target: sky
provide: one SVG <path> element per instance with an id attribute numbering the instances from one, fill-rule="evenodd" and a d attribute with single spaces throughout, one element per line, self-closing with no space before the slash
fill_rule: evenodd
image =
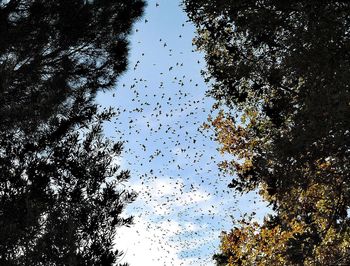
<path id="1" fill-rule="evenodd" d="M 266 206 L 253 193 L 239 197 L 227 186 L 233 178 L 219 173 L 217 165 L 223 158 L 218 151 L 218 143 L 212 140 L 211 132 L 203 132 L 200 128 L 210 114 L 214 101 L 205 95 L 209 87 L 204 81 L 200 71 L 206 67 L 203 54 L 195 50 L 191 40 L 195 37 L 195 29 L 182 10 L 179 0 L 149 0 L 144 16 L 134 26 L 130 41 L 129 68 L 118 81 L 114 90 L 98 94 L 98 103 L 105 107 L 112 106 L 119 113 L 118 117 L 105 126 L 105 134 L 111 139 L 124 142 L 124 151 L 121 157 L 116 159 L 123 169 L 129 169 L 132 177 L 124 187 L 139 193 L 137 200 L 128 206 L 123 215 L 134 215 L 134 225 L 117 229 L 116 248 L 125 251 L 121 262 L 127 262 L 132 266 L 215 265 L 211 257 L 219 250 L 219 237 L 222 231 L 227 231 L 234 226 L 232 217 L 238 217 L 245 212 L 255 211 L 259 220 L 266 212 Z"/>

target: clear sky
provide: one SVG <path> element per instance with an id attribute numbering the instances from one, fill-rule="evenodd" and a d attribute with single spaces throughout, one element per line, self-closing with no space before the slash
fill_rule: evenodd
<path id="1" fill-rule="evenodd" d="M 116 120 L 106 125 L 105 134 L 113 139 L 125 141 L 124 152 L 118 160 L 123 169 L 130 169 L 132 178 L 126 186 L 140 193 L 137 201 L 129 205 L 125 213 L 135 216 L 135 225 L 130 228 L 119 228 L 115 245 L 126 252 L 122 262 L 129 262 L 131 266 L 214 265 L 211 257 L 218 250 L 220 232 L 232 228 L 231 216 L 238 217 L 242 211 L 256 210 L 260 216 L 264 213 L 264 208 L 257 210 L 253 208 L 263 207 L 263 203 L 252 204 L 253 197 L 249 195 L 238 198 L 227 186 L 232 177 L 220 175 L 217 169 L 217 163 L 222 159 L 217 150 L 218 144 L 210 140 L 210 133 L 202 133 L 197 129 L 206 121 L 214 101 L 204 95 L 208 88 L 199 72 L 205 67 L 203 55 L 193 51 L 192 40 L 195 35 L 195 29 L 187 20 L 186 14 L 181 9 L 179 0 L 149 0 L 144 16 L 134 27 L 131 43 L 129 70 L 121 78 L 113 91 L 99 95 L 98 100 L 101 105 L 114 107 L 121 113 Z"/>

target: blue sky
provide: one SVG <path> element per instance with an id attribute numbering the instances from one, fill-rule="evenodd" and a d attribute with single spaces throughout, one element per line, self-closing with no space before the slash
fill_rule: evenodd
<path id="1" fill-rule="evenodd" d="M 241 213 L 255 210 L 261 218 L 264 212 L 264 203 L 258 202 L 253 205 L 254 195 L 238 197 L 227 186 L 232 177 L 220 175 L 217 169 L 217 164 L 222 158 L 217 149 L 219 145 L 210 139 L 210 133 L 202 133 L 197 129 L 206 121 L 214 101 L 204 95 L 208 88 L 199 72 L 206 66 L 201 53 L 193 51 L 192 40 L 195 35 L 195 29 L 187 20 L 186 14 L 182 11 L 179 0 L 150 0 L 143 18 L 135 25 L 131 38 L 129 70 L 120 78 L 114 90 L 98 95 L 98 102 L 104 106 L 112 106 L 120 113 L 117 119 L 106 125 L 105 134 L 115 140 L 122 140 L 124 144 L 124 152 L 121 157 L 116 159 L 123 169 L 130 169 L 132 177 L 126 186 L 138 192 L 140 197 L 133 204 L 129 205 L 125 213 L 135 216 L 135 225 L 130 228 L 119 228 L 115 246 L 126 251 L 123 260 L 132 266 L 145 265 L 156 266 L 167 265 L 215 265 L 211 258 L 218 249 L 220 232 L 232 228 L 232 216 L 238 217 Z"/>

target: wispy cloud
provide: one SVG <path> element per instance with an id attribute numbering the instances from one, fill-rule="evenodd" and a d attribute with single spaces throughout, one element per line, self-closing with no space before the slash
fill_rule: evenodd
<path id="1" fill-rule="evenodd" d="M 176 266 L 180 265 L 187 266 L 197 265 L 195 258 L 188 258 L 184 259 L 179 257 L 179 253 L 186 247 L 181 247 L 181 244 L 174 241 L 171 238 L 184 228 L 179 223 L 172 221 L 164 221 L 158 224 L 156 223 L 151 223 L 141 218 L 137 218 L 134 226 L 129 228 L 125 227 L 118 230 L 118 235 L 116 238 L 116 247 L 124 248 L 123 249 L 125 253 L 121 262 L 127 262 L 132 266 L 147 265 L 157 266 L 172 265 Z"/>

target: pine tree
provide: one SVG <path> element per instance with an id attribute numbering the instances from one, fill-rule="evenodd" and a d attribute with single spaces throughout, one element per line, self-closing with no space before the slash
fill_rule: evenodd
<path id="1" fill-rule="evenodd" d="M 132 217 L 121 217 L 122 209 L 135 198 L 135 194 L 122 189 L 120 184 L 128 180 L 130 172 L 120 170 L 115 160 L 122 150 L 121 142 L 114 143 L 103 136 L 102 130 L 104 121 L 110 120 L 114 114 L 112 110 L 99 111 L 94 99 L 98 91 L 112 89 L 118 76 L 126 69 L 128 45 L 127 37 L 135 20 L 141 16 L 144 4 L 141 0 L 97 0 L 93 1 L 73 0 L 12 0 L 0 2 L 0 152 L 0 265 L 115 265 L 122 253 L 114 248 L 114 238 L 117 226 L 128 225 L 132 222 Z"/>

